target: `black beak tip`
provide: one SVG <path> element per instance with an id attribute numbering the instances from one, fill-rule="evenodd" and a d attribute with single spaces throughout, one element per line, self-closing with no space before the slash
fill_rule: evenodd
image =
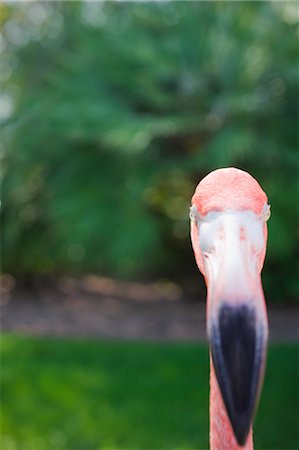
<path id="1" fill-rule="evenodd" d="M 246 422 L 242 421 L 238 421 L 232 424 L 233 429 L 237 442 L 239 446 L 244 446 L 246 442 L 249 431 L 251 421 L 250 420 L 246 420 Z"/>
<path id="2" fill-rule="evenodd" d="M 249 309 L 245 304 L 235 309 L 224 303 L 219 311 L 217 322 L 213 322 L 210 344 L 214 368 L 225 406 L 237 441 L 239 446 L 244 446 L 246 442 L 250 427 L 258 394 L 258 389 L 261 376 L 261 371 L 263 355 L 263 333 L 258 331 L 258 327 L 256 327 L 256 319 L 254 310 Z"/>

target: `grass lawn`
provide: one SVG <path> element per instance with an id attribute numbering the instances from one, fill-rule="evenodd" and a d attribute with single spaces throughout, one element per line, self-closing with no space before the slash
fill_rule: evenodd
<path id="1" fill-rule="evenodd" d="M 1 338 L 1 450 L 116 449 L 204 449 L 208 447 L 208 351 L 204 345 L 187 343 L 112 342 L 87 340 L 32 338 L 4 334 Z M 298 345 L 294 344 L 271 345 L 269 351 L 266 378 L 255 426 L 255 445 L 257 449 L 298 449 Z"/>

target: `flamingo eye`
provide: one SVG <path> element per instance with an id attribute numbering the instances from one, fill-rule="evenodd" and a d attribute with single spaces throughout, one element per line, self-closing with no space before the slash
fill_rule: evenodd
<path id="1" fill-rule="evenodd" d="M 197 224 L 198 218 L 198 213 L 197 209 L 195 205 L 192 205 L 190 208 L 189 215 L 191 222 L 195 223 L 196 224 Z"/>
<path id="2" fill-rule="evenodd" d="M 271 209 L 270 211 L 271 205 L 266 203 L 263 208 L 262 213 L 262 217 L 264 222 L 268 221 L 271 215 Z"/>

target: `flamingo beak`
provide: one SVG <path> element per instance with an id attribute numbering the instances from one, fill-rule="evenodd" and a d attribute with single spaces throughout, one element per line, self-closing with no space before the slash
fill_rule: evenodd
<path id="1" fill-rule="evenodd" d="M 208 290 L 208 307 L 207 322 L 211 353 L 216 376 L 226 410 L 232 426 L 236 440 L 240 446 L 245 445 L 257 404 L 262 383 L 265 364 L 268 333 L 267 315 L 258 265 L 252 263 L 253 259 L 250 246 L 244 241 L 236 242 L 235 238 L 230 239 L 227 232 L 225 242 L 220 243 L 217 250 L 217 243 L 213 254 L 209 257 L 205 267 Z"/>
<path id="2" fill-rule="evenodd" d="M 256 406 L 263 377 L 266 348 L 266 342 L 263 324 L 259 323 L 256 311 L 244 304 L 237 306 L 231 306 L 228 301 L 223 301 L 212 324 L 210 338 L 210 344 L 213 363 L 221 394 L 237 441 L 240 446 L 245 444 Z"/>

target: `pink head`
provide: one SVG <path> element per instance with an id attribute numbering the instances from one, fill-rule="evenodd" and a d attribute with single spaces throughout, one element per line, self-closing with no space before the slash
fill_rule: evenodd
<path id="1" fill-rule="evenodd" d="M 268 333 L 267 315 L 260 275 L 263 265 L 266 251 L 267 231 L 266 221 L 271 214 L 266 195 L 256 180 L 246 172 L 235 168 L 225 168 L 216 170 L 207 175 L 198 185 L 192 199 L 192 205 L 190 209 L 191 227 L 191 238 L 197 264 L 205 279 L 207 286 L 207 326 L 213 363 L 225 406 L 239 445 L 243 445 L 248 433 L 257 401 L 263 375 Z"/>

